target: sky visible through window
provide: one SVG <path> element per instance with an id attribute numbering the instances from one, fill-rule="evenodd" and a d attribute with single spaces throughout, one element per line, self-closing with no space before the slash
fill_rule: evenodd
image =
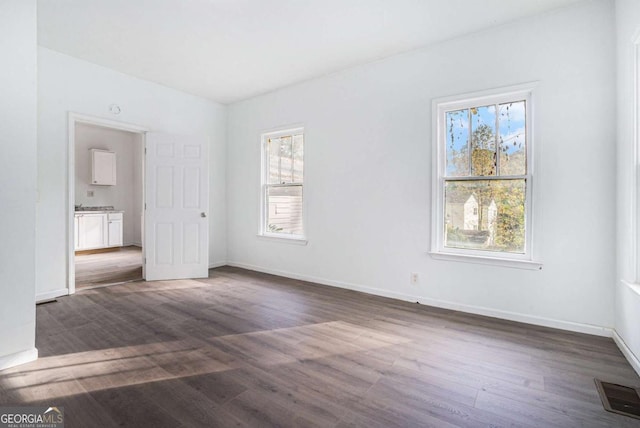
<path id="1" fill-rule="evenodd" d="M 476 148 L 487 149 L 495 154 L 496 148 L 496 134 L 498 134 L 498 148 L 500 155 L 499 163 L 503 165 L 499 175 L 518 175 L 525 174 L 526 161 L 525 120 L 525 101 L 519 101 L 495 105 L 481 106 L 475 108 L 452 111 L 446 113 L 446 153 L 447 159 L 446 176 L 491 175 L 496 175 L 496 170 L 487 171 L 483 174 L 471 174 L 469 154 L 469 139 L 471 136 L 472 150 Z M 496 124 L 499 129 L 496 133 Z"/>

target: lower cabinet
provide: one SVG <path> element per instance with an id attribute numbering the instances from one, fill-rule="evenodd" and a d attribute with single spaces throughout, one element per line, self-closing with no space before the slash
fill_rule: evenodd
<path id="1" fill-rule="evenodd" d="M 123 218 L 122 213 L 114 213 L 112 214 L 107 214 L 107 218 L 108 224 L 107 228 L 108 240 L 107 244 L 109 247 L 116 246 L 123 246 Z"/>
<path id="2" fill-rule="evenodd" d="M 77 213 L 74 217 L 74 247 L 76 251 L 79 249 L 79 216 Z"/>
<path id="3" fill-rule="evenodd" d="M 75 240 L 75 250 L 84 250 L 123 246 L 123 213 L 75 213 L 74 225 L 76 233 Z"/>

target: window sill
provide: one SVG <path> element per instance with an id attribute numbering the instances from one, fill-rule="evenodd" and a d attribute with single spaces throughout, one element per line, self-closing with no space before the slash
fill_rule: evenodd
<path id="1" fill-rule="evenodd" d="M 629 281 L 625 280 L 621 280 L 621 282 L 634 292 L 639 295 L 640 295 L 640 283 L 636 282 Z"/>
<path id="2" fill-rule="evenodd" d="M 307 245 L 308 241 L 305 237 L 294 237 L 266 234 L 258 234 L 257 237 L 262 240 L 286 243 L 296 245 Z"/>
<path id="3" fill-rule="evenodd" d="M 542 270 L 543 265 L 539 262 L 527 260 L 511 259 L 461 254 L 441 252 L 431 251 L 429 253 L 434 259 L 452 261 L 472 263 L 513 268 L 532 270 Z"/>

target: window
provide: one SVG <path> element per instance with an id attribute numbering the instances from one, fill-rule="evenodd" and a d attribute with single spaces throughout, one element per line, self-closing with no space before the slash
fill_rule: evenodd
<path id="1" fill-rule="evenodd" d="M 287 130 L 262 134 L 263 165 L 262 184 L 262 216 L 261 235 L 304 240 L 303 205 L 304 146 L 304 132 L 302 128 Z"/>
<path id="2" fill-rule="evenodd" d="M 434 205 L 435 210 L 433 232 L 432 255 L 471 256 L 488 259 L 531 261 L 532 193 L 532 158 L 531 87 L 508 89 L 481 96 L 465 96 L 452 99 L 434 101 L 435 150 Z"/>

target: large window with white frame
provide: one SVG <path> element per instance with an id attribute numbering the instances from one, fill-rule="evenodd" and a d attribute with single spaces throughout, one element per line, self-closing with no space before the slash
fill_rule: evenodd
<path id="1" fill-rule="evenodd" d="M 434 101 L 435 150 L 434 177 L 434 209 L 432 254 L 444 254 L 495 259 L 532 260 L 532 218 L 533 154 L 531 101 L 532 86 L 500 90 Z"/>
<path id="2" fill-rule="evenodd" d="M 304 166 L 304 128 L 296 128 L 262 134 L 262 208 L 261 235 L 304 240 L 303 204 Z"/>

